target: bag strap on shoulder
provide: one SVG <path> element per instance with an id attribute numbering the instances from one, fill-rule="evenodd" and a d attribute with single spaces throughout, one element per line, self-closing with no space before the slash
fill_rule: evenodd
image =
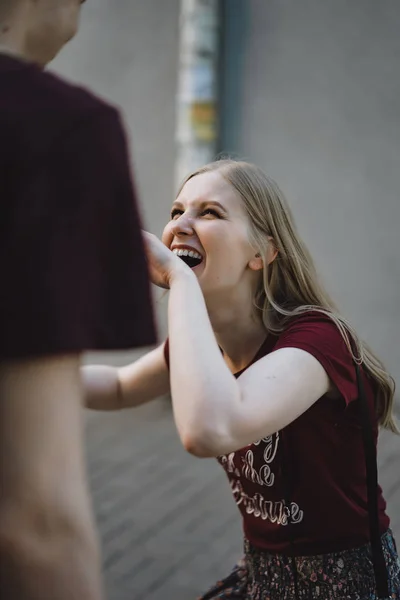
<path id="1" fill-rule="evenodd" d="M 363 382 L 360 366 L 356 363 L 356 371 L 358 391 L 358 397 L 360 408 L 360 413 L 366 470 L 367 494 L 370 539 L 372 554 L 372 559 L 376 583 L 378 598 L 383 599 L 389 597 L 388 580 L 388 574 L 382 546 L 379 522 L 378 499 L 378 479 L 377 456 L 376 448 L 371 421 L 370 412 Z"/>

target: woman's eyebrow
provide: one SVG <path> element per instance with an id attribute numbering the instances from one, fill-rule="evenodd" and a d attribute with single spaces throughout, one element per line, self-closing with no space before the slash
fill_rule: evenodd
<path id="1" fill-rule="evenodd" d="M 216 201 L 208 200 L 203 200 L 198 203 L 199 208 L 203 208 L 206 206 L 214 206 L 219 207 L 222 211 L 226 212 L 226 208 L 223 205 Z M 183 204 L 179 201 L 175 201 L 172 206 L 172 208 L 183 208 Z"/>

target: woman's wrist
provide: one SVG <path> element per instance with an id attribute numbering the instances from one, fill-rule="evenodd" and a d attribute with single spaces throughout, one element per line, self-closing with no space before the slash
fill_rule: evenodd
<path id="1" fill-rule="evenodd" d="M 196 280 L 196 277 L 192 270 L 186 265 L 182 262 L 182 266 L 175 268 L 171 273 L 169 280 L 169 286 L 170 288 L 177 283 L 187 281 L 187 282 L 191 281 Z"/>

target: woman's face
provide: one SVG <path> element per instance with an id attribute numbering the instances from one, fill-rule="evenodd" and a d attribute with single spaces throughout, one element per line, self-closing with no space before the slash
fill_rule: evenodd
<path id="1" fill-rule="evenodd" d="M 216 170 L 215 171 L 198 175 L 187 181 L 172 207 L 170 221 L 165 227 L 162 238 L 165 245 L 184 259 L 196 274 L 203 292 L 232 292 L 237 291 L 238 286 L 251 286 L 254 279 L 254 272 L 262 267 L 261 259 L 255 258 L 256 252 L 249 242 L 249 223 L 239 195 L 233 188 Z"/>

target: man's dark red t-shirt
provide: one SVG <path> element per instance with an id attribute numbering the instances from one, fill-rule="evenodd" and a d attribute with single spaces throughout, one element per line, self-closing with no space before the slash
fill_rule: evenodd
<path id="1" fill-rule="evenodd" d="M 251 364 L 274 350 L 289 347 L 305 350 L 319 361 L 340 394 L 339 398 L 322 397 L 304 413 L 284 429 L 234 452 L 217 458 L 228 476 L 233 496 L 243 517 L 244 534 L 253 545 L 268 552 L 281 554 L 312 555 L 329 553 L 359 546 L 369 541 L 369 525 L 367 499 L 366 472 L 359 407 L 355 365 L 340 332 L 331 319 L 315 311 L 293 319 L 280 336 L 269 335 L 253 360 Z M 389 519 L 385 511 L 386 507 L 381 488 L 378 487 L 379 522 L 382 533 L 389 527 Z M 372 415 L 374 410 L 374 386 L 371 380 L 363 374 L 365 388 Z M 285 502 L 290 503 L 293 525 L 289 525 L 285 512 Z M 377 425 L 375 421 L 374 434 L 377 440 Z M 164 350 L 168 361 L 168 344 Z M 244 370 L 235 376 L 240 377 Z"/>
<path id="2" fill-rule="evenodd" d="M 131 179 L 128 148 L 119 115 L 115 109 L 82 88 L 69 84 L 31 64 L 0 54 L 0 360 L 87 350 L 123 349 L 153 344 L 156 340 L 149 280 L 142 239 L 140 221 Z"/>

